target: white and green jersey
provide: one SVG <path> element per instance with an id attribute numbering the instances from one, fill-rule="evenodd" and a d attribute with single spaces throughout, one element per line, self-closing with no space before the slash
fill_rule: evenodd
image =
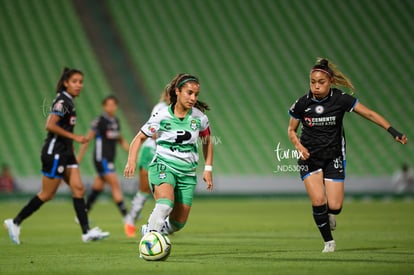
<path id="1" fill-rule="evenodd" d="M 155 113 L 141 129 L 142 132 L 149 137 L 157 133 L 156 145 L 156 161 L 165 165 L 179 173 L 192 176 L 195 175 L 196 168 L 198 163 L 198 158 L 197 141 L 199 136 L 201 137 L 210 135 L 209 122 L 206 115 L 196 108 L 190 109 L 185 118 L 181 119 L 177 118 L 174 114 L 170 105 Z"/>
<path id="2" fill-rule="evenodd" d="M 166 103 L 167 102 L 162 101 L 162 102 L 157 103 L 153 108 L 151 112 L 151 117 L 159 111 L 164 108 L 168 106 Z M 148 147 L 155 148 L 152 150 L 155 150 L 156 146 L 156 143 L 154 139 L 150 137 L 151 138 L 147 138 L 143 144 L 142 147 Z"/>

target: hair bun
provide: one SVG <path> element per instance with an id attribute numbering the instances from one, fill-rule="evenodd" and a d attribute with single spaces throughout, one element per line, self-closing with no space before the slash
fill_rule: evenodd
<path id="1" fill-rule="evenodd" d="M 329 64 L 328 66 L 329 62 L 327 59 L 321 59 L 319 63 L 322 67 L 323 66 L 329 67 Z"/>

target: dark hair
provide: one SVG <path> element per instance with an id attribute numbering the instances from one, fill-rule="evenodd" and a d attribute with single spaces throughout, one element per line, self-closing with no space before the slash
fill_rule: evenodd
<path id="1" fill-rule="evenodd" d="M 192 75 L 188 74 L 181 73 L 177 75 L 176 75 L 172 80 L 166 87 L 166 91 L 170 96 L 170 100 L 171 104 L 175 105 L 177 101 L 177 96 L 175 92 L 176 87 L 180 90 L 185 83 L 191 82 L 195 82 L 199 84 L 200 84 L 200 82 L 198 78 Z M 210 110 L 210 108 L 207 103 L 197 100 L 197 101 L 194 107 L 198 108 L 200 111 L 205 112 L 206 110 Z"/>
<path id="2" fill-rule="evenodd" d="M 81 74 L 83 77 L 83 73 L 80 70 L 76 69 L 71 69 L 67 67 L 65 67 L 57 84 L 56 91 L 58 93 L 63 91 L 66 89 L 64 85 L 64 82 L 69 80 L 72 75 L 77 74 Z"/>
<path id="3" fill-rule="evenodd" d="M 314 65 L 311 70 L 312 72 L 315 71 L 321 71 L 327 73 L 331 78 L 334 77 L 334 73 L 332 69 L 329 66 L 329 61 L 326 59 L 321 59 L 316 62 L 318 63 Z"/>
<path id="4" fill-rule="evenodd" d="M 352 94 L 354 93 L 355 89 L 350 79 L 339 70 L 338 70 L 336 65 L 332 62 L 325 58 L 318 58 L 316 64 L 312 67 L 311 72 L 311 73 L 315 71 L 321 71 L 325 73 L 331 78 L 334 85 L 349 88 Z"/>
<path id="5" fill-rule="evenodd" d="M 106 104 L 108 100 L 112 100 L 118 105 L 119 100 L 114 95 L 110 95 L 106 97 L 102 100 L 102 105 L 105 105 Z"/>

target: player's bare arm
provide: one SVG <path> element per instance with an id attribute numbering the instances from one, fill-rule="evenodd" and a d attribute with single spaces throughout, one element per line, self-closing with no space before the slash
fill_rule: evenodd
<path id="1" fill-rule="evenodd" d="M 129 147 L 129 150 L 127 163 L 124 170 L 124 177 L 129 178 L 133 177 L 135 173 L 137 159 L 137 155 L 139 151 L 139 150 L 143 143 L 148 137 L 141 131 L 134 137 Z"/>

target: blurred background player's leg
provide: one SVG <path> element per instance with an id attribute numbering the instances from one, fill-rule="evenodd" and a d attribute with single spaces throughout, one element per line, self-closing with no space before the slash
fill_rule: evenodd
<path id="1" fill-rule="evenodd" d="M 129 237 L 134 237 L 136 230 L 136 221 L 138 220 L 145 203 L 151 196 L 151 192 L 149 187 L 148 176 L 148 171 L 142 167 L 139 172 L 139 190 L 134 197 L 132 201 L 131 209 L 125 218 L 125 234 Z"/>

